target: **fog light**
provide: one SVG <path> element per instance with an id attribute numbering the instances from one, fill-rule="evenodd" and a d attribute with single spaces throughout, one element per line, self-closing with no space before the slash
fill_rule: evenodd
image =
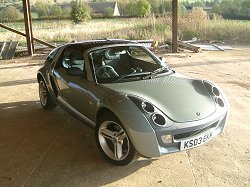
<path id="1" fill-rule="evenodd" d="M 162 142 L 166 144 L 172 143 L 172 135 L 170 134 L 168 135 L 162 135 L 161 138 Z"/>

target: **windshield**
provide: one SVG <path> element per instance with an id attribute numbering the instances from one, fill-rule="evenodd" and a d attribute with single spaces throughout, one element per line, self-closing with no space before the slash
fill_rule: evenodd
<path id="1" fill-rule="evenodd" d="M 154 72 L 159 69 L 163 67 L 160 62 L 153 54 L 143 47 L 139 46 L 115 46 L 113 47 L 102 48 L 91 52 L 90 53 L 89 57 L 93 64 L 96 78 L 99 83 L 104 83 L 119 82 L 139 80 L 143 78 L 143 77 L 147 77 Z M 168 70 L 164 69 L 165 73 Z"/>

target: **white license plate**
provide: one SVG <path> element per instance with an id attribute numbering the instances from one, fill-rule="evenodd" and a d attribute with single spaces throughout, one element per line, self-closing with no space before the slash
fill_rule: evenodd
<path id="1" fill-rule="evenodd" d="M 212 132 L 209 132 L 209 133 L 194 137 L 194 138 L 189 139 L 181 141 L 181 142 L 180 150 L 182 150 L 180 151 L 185 150 L 199 146 L 207 142 L 212 139 L 213 135 Z"/>

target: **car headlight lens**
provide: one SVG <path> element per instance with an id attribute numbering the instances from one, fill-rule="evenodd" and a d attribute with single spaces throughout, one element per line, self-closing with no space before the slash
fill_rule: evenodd
<path id="1" fill-rule="evenodd" d="M 219 96 L 220 94 L 219 90 L 215 87 L 212 87 L 212 92 L 215 96 Z"/>
<path id="2" fill-rule="evenodd" d="M 160 114 L 156 113 L 155 112 L 152 116 L 152 121 L 157 125 L 162 126 L 166 125 L 166 121 L 164 117 Z"/>
<path id="3" fill-rule="evenodd" d="M 166 135 L 162 135 L 161 138 L 161 139 L 164 144 L 168 144 L 173 142 L 172 135 L 170 134 Z"/>
<path id="4" fill-rule="evenodd" d="M 222 99 L 220 98 L 216 98 L 215 100 L 217 104 L 221 107 L 224 107 L 224 103 Z"/>
<path id="5" fill-rule="evenodd" d="M 164 115 L 161 111 L 149 102 L 137 97 L 132 96 L 128 96 L 129 99 L 136 104 L 136 105 L 142 112 L 147 118 L 149 121 L 150 122 L 157 126 L 162 127 L 169 127 L 174 123 Z"/>
<path id="6" fill-rule="evenodd" d="M 210 94 L 214 100 L 216 104 L 217 104 L 221 107 L 224 107 L 225 106 L 224 102 L 223 97 L 218 88 L 216 87 L 211 83 L 207 81 L 203 81 L 203 82 Z"/>
<path id="7" fill-rule="evenodd" d="M 143 101 L 141 105 L 142 109 L 146 112 L 149 113 L 153 113 L 155 110 L 152 104 L 148 103 L 150 102 Z"/>

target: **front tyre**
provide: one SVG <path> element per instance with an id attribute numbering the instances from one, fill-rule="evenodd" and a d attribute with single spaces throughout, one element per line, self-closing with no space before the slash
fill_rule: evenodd
<path id="1" fill-rule="evenodd" d="M 51 109 L 55 107 L 56 107 L 56 105 L 52 100 L 47 88 L 46 84 L 45 84 L 44 80 L 40 79 L 39 82 L 39 94 L 40 102 L 43 108 L 47 109 Z"/>
<path id="2" fill-rule="evenodd" d="M 122 124 L 117 118 L 117 117 L 110 113 L 106 113 L 108 114 L 105 114 L 98 120 L 95 133 L 96 142 L 99 149 L 105 158 L 112 163 L 116 165 L 121 165 L 119 166 L 127 165 L 133 162 L 139 158 L 139 156 L 128 136 Z"/>

